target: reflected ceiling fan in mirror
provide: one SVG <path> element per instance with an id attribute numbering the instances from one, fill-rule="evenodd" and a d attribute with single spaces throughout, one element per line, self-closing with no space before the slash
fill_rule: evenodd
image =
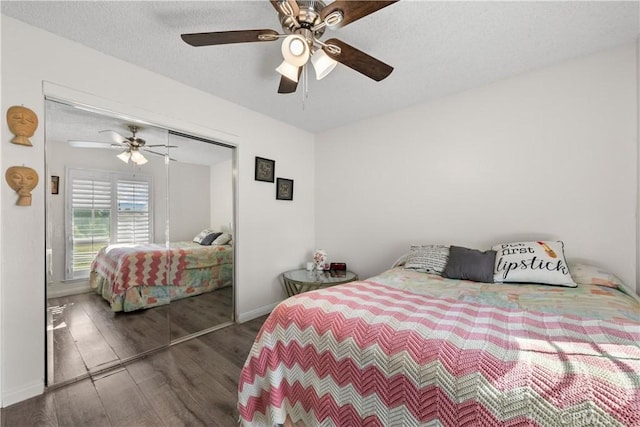
<path id="1" fill-rule="evenodd" d="M 340 63 L 376 81 L 384 80 L 393 71 L 393 67 L 335 38 L 324 41 L 321 40 L 326 28 L 340 28 L 394 3 L 399 0 L 379 1 L 337 0 L 329 4 L 316 0 L 269 0 L 278 14 L 283 31 L 283 35 L 272 29 L 228 31 L 186 34 L 181 35 L 182 40 L 194 47 L 237 43 L 273 41 L 284 38 L 281 49 L 284 60 L 276 69 L 282 76 L 277 93 L 292 93 L 296 91 L 300 77 L 310 61 L 315 70 L 317 80 L 324 78 Z"/>
<path id="2" fill-rule="evenodd" d="M 114 143 L 94 141 L 68 140 L 70 146 L 78 148 L 109 148 L 123 150 L 119 155 L 115 156 L 127 164 L 130 161 L 138 165 L 142 165 L 148 162 L 142 153 L 143 152 L 165 157 L 165 154 L 150 150 L 148 149 L 155 147 L 175 148 L 178 146 L 172 145 L 159 144 L 153 145 L 147 145 L 145 140 L 135 135 L 141 129 L 136 125 L 127 125 L 132 134 L 130 137 L 124 137 L 117 132 L 112 130 L 103 130 L 98 132 L 108 134 Z M 176 161 L 173 158 L 168 160 Z"/>

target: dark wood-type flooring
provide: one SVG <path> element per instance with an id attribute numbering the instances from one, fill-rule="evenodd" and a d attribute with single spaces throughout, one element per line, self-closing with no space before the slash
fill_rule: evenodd
<path id="1" fill-rule="evenodd" d="M 2 409 L 1 427 L 44 426 L 184 426 L 237 426 L 237 387 L 240 371 L 266 315 L 243 324 L 236 324 L 172 346 L 127 364 L 112 371 L 57 388 L 49 390 L 42 395 Z"/>
<path id="2" fill-rule="evenodd" d="M 167 305 L 126 313 L 114 313 L 107 302 L 95 292 L 57 298 L 49 298 L 48 303 L 49 330 L 48 335 L 48 384 L 59 384 L 99 370 L 139 354 L 166 346 L 173 340 L 231 321 L 233 309 L 231 286 L 200 295 L 174 301 Z"/>

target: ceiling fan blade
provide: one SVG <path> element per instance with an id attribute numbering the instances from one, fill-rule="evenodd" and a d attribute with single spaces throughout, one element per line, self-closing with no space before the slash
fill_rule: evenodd
<path id="1" fill-rule="evenodd" d="M 111 148 L 112 144 L 108 142 L 93 141 L 75 140 L 68 140 L 68 144 L 72 147 L 77 148 Z"/>
<path id="2" fill-rule="evenodd" d="M 103 131 L 99 131 L 99 133 L 104 133 L 109 135 L 111 139 L 117 143 L 121 144 L 125 144 L 129 143 L 129 140 L 116 132 L 112 130 L 101 130 Z"/>
<path id="3" fill-rule="evenodd" d="M 271 3 L 276 10 L 280 15 L 289 16 L 291 15 L 295 17 L 299 16 L 300 10 L 296 0 L 281 0 L 283 1 L 275 0 L 270 0 Z"/>
<path id="4" fill-rule="evenodd" d="M 389 76 L 393 69 L 391 66 L 337 39 L 330 39 L 326 41 L 326 45 L 333 45 L 339 47 L 341 50 L 340 54 L 331 53 L 331 49 L 324 48 L 325 53 L 333 59 L 359 72 L 376 81 L 380 81 Z"/>
<path id="5" fill-rule="evenodd" d="M 343 20 L 333 27 L 335 28 L 344 27 L 350 23 L 373 13 L 385 7 L 395 3 L 400 0 L 390 0 L 386 1 L 380 0 L 376 1 L 346 0 L 336 0 L 336 1 L 324 7 L 321 11 L 321 17 L 323 21 L 330 14 L 335 11 L 341 11 L 343 15 Z"/>
<path id="6" fill-rule="evenodd" d="M 142 150 L 143 152 L 152 154 L 164 157 L 165 155 L 165 154 L 157 152 L 150 150 L 149 150 L 145 148 L 145 149 Z M 168 159 L 171 161 L 177 161 L 176 159 L 170 158 Z"/>
<path id="7" fill-rule="evenodd" d="M 181 37 L 183 41 L 192 46 L 198 47 L 201 46 L 217 45 L 237 43 L 254 42 L 271 41 L 276 40 L 277 36 L 271 39 L 263 40 L 259 39 L 258 35 L 271 35 L 276 36 L 280 33 L 270 29 L 261 29 L 259 30 L 249 30 L 227 31 L 202 33 L 182 34 Z"/>
<path id="8" fill-rule="evenodd" d="M 174 148 L 179 148 L 179 146 L 173 145 L 156 144 L 154 145 L 147 145 L 143 146 L 146 148 L 151 147 L 157 147 Z"/>
<path id="9" fill-rule="evenodd" d="M 284 76 L 281 76 L 280 85 L 279 83 L 278 93 L 285 94 L 292 93 L 296 92 L 298 83 Z M 299 81 L 302 70 L 302 67 L 298 67 L 298 79 Z"/>

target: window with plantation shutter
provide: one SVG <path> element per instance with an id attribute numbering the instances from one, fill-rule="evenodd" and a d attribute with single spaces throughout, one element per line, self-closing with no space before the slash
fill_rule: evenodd
<path id="1" fill-rule="evenodd" d="M 66 280 L 88 277 L 91 262 L 101 248 L 113 243 L 133 244 L 148 243 L 152 241 L 151 206 L 151 178 L 147 176 L 126 176 L 116 173 L 96 171 L 69 169 L 67 173 L 67 195 L 66 226 L 70 231 L 66 246 Z"/>
<path id="2" fill-rule="evenodd" d="M 117 180 L 117 222 L 116 239 L 118 243 L 149 243 L 150 234 L 149 207 L 149 183 L 141 181 Z"/>
<path id="3" fill-rule="evenodd" d="M 71 278 L 86 276 L 91 262 L 100 248 L 108 245 L 110 240 L 111 220 L 111 181 L 102 177 L 91 178 L 79 176 L 72 178 L 70 182 L 71 190 L 71 208 L 70 223 L 71 229 L 70 242 L 71 246 L 70 263 L 67 270 Z"/>

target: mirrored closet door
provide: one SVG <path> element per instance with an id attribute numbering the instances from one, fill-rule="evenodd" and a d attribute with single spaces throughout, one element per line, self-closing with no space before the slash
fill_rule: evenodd
<path id="1" fill-rule="evenodd" d="M 174 247 L 182 247 L 182 242 L 188 242 L 194 238 L 194 233 L 203 233 L 205 241 L 212 238 L 211 244 L 196 245 L 195 250 L 188 249 L 182 252 L 174 252 L 180 259 L 172 259 L 170 275 L 185 283 L 190 283 L 189 287 L 173 287 L 172 291 L 189 293 L 192 297 L 181 299 L 169 305 L 170 331 L 170 340 L 177 340 L 206 329 L 211 326 L 229 321 L 233 308 L 233 208 L 233 151 L 227 147 L 213 144 L 207 141 L 175 132 L 169 132 L 169 175 L 168 184 L 170 225 L 168 242 Z"/>
<path id="2" fill-rule="evenodd" d="M 232 322 L 234 315 L 233 175 L 234 148 L 119 115 L 47 99 L 45 123 L 47 176 L 50 186 L 47 196 L 47 385 L 59 384 L 100 372 L 147 353 Z"/>

